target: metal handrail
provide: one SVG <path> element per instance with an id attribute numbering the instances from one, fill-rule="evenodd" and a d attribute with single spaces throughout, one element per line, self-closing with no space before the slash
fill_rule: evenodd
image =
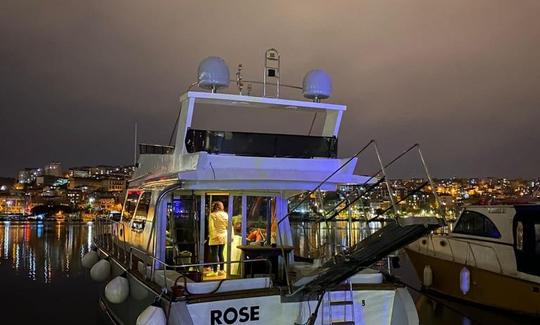
<path id="1" fill-rule="evenodd" d="M 457 239 L 453 239 L 451 240 L 455 240 L 459 242 L 463 242 L 467 243 L 468 247 L 470 250 L 472 255 L 475 262 L 476 267 L 478 267 L 478 263 L 475 255 L 471 245 L 474 245 L 486 248 L 489 248 L 494 254 L 496 258 L 498 266 L 499 266 L 499 273 L 504 274 L 503 268 L 497 253 L 493 247 L 487 245 L 476 243 L 471 243 L 473 242 Z M 449 239 L 448 241 L 450 246 L 451 246 L 450 241 Z"/>
<path id="2" fill-rule="evenodd" d="M 202 263 L 184 264 L 175 264 L 171 265 L 152 255 L 147 252 L 132 246 L 130 246 L 130 252 L 135 251 L 139 252 L 145 255 L 155 261 L 158 262 L 164 266 L 172 269 L 179 268 L 185 268 L 202 266 L 206 266 L 226 264 L 233 264 L 246 262 L 267 261 L 271 266 L 271 262 L 266 259 L 254 259 L 233 261 L 223 262 L 206 262 Z"/>
<path id="3" fill-rule="evenodd" d="M 452 259 L 453 262 L 456 262 L 456 256 L 453 249 L 451 241 L 453 240 L 467 244 L 467 257 L 470 250 L 474 263 L 475 267 L 479 267 L 479 265 L 473 250 L 472 245 L 481 246 L 479 247 L 489 248 L 494 253 L 499 269 L 499 273 L 505 274 L 502 264 L 495 249 L 491 246 L 455 238 L 446 238 L 446 242 L 447 242 L 449 246 Z M 435 249 L 432 235 L 429 236 L 431 243 L 433 256 L 438 255 Z M 465 258 L 465 265 L 467 265 L 467 258 Z"/>
<path id="4" fill-rule="evenodd" d="M 300 86 L 290 85 L 288 84 L 267 82 L 266 81 L 266 85 L 274 85 L 282 87 L 294 89 L 301 90 L 304 88 Z M 251 80 L 242 80 L 242 82 L 247 83 L 249 83 L 263 85 L 265 84 L 263 81 Z M 190 91 L 191 90 L 195 87 L 199 87 L 199 82 L 197 81 L 198 82 L 194 82 L 189 85 L 186 91 Z M 238 81 L 235 79 L 231 79 L 228 81 L 236 83 Z"/>

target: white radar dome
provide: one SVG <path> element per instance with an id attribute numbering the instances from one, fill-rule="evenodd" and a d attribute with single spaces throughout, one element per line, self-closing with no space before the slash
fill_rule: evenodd
<path id="1" fill-rule="evenodd" d="M 215 90 L 219 88 L 228 87 L 230 78 L 229 77 L 229 69 L 223 58 L 212 56 L 208 57 L 201 62 L 198 67 L 198 83 L 201 88 L 210 89 Z"/>
<path id="2" fill-rule="evenodd" d="M 332 82 L 330 77 L 328 73 L 321 69 L 315 69 L 308 72 L 305 76 L 303 80 L 303 93 L 304 97 L 317 100 L 321 99 L 325 99 L 330 97 L 332 93 Z"/>

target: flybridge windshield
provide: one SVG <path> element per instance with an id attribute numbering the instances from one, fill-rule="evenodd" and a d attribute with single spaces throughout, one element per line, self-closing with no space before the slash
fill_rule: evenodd
<path id="1" fill-rule="evenodd" d="M 230 154 L 250 156 L 275 157 L 306 158 L 321 157 L 332 158 L 336 158 L 337 154 L 337 139 L 334 137 L 322 137 L 295 135 L 291 135 L 260 133 L 236 132 L 210 131 L 204 130 L 188 129 L 186 137 L 186 148 L 189 153 L 203 151 L 214 154 Z"/>
<path id="2" fill-rule="evenodd" d="M 243 107 L 227 106 L 200 104 L 196 108 L 193 117 L 192 128 L 210 130 L 251 132 L 281 134 L 302 135 L 322 135 L 324 120 L 327 113 L 319 111 L 293 110 L 259 109 L 255 109 L 251 107 Z"/>
<path id="3" fill-rule="evenodd" d="M 342 105 L 264 97 L 255 97 L 220 93 L 188 92 L 181 97 L 182 107 L 179 122 L 179 129 L 183 131 L 188 128 L 194 128 L 210 130 L 252 132 L 322 136 L 329 137 L 333 136 L 337 137 L 343 113 L 347 107 Z"/>

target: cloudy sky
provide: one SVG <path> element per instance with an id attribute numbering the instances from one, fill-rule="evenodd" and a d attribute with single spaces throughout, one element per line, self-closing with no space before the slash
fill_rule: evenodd
<path id="1" fill-rule="evenodd" d="M 386 161 L 412 143 L 420 142 L 434 176 L 492 176 L 525 177 L 540 176 L 540 111 L 540 2 L 536 0 L 447 0 L 265 1 L 141 1 L 4 0 L 0 2 L 0 176 L 14 176 L 19 168 L 39 166 L 51 161 L 61 161 L 64 166 L 99 164 L 129 164 L 132 159 L 132 126 L 138 121 L 142 142 L 167 144 L 178 109 L 178 97 L 195 78 L 198 61 L 209 55 L 222 55 L 233 71 L 238 63 L 245 65 L 245 78 L 260 79 L 264 50 L 275 46 L 282 56 L 282 82 L 300 84 L 305 72 L 313 68 L 323 68 L 332 75 L 334 86 L 332 101 L 348 105 L 340 138 L 340 156 L 350 155 L 370 139 L 377 139 Z M 409 169 L 406 162 L 395 176 L 405 176 Z"/>

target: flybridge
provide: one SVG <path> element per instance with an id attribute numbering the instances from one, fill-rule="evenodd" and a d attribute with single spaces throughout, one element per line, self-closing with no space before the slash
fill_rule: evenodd
<path id="1" fill-rule="evenodd" d="M 181 96 L 181 108 L 175 144 L 176 154 L 188 153 L 185 142 L 187 131 L 191 128 L 194 116 L 197 112 L 198 105 L 211 105 L 215 109 L 225 109 L 232 106 L 241 108 L 252 109 L 271 109 L 285 111 L 296 111 L 319 112 L 325 114 L 321 136 L 326 137 L 337 137 L 339 132 L 343 112 L 347 109 L 345 105 L 330 104 L 318 102 L 304 101 L 275 98 L 259 97 L 219 93 L 193 92 L 190 91 Z"/>
<path id="2" fill-rule="evenodd" d="M 274 50 L 269 50 L 266 54 L 265 75 L 262 83 L 243 80 L 240 66 L 236 76 L 237 94 L 217 92 L 230 84 L 229 70 L 222 58 L 209 57 L 202 61 L 198 69 L 198 81 L 192 85 L 209 91 L 188 91 L 180 97 L 180 108 L 170 146 L 145 146 L 141 152 L 135 178 L 139 180 L 160 179 L 174 180 L 179 179 L 193 187 L 216 186 L 220 188 L 239 188 L 246 185 L 249 189 L 280 188 L 287 190 L 303 190 L 311 188 L 338 168 L 344 161 L 337 158 L 338 136 L 343 114 L 348 108 L 344 105 L 326 103 L 320 101 L 329 98 L 332 92 L 331 79 L 327 73 L 319 69 L 311 70 L 305 75 L 302 87 L 280 84 L 279 54 Z M 334 190 L 338 184 L 357 184 L 362 178 L 353 174 L 356 163 L 356 157 L 347 168 L 343 168 L 324 186 Z M 280 87 L 291 88 L 301 91 L 306 100 L 283 99 L 279 97 Z M 263 97 L 251 96 L 251 84 L 263 85 Z M 269 97 L 272 86 L 276 87 L 273 97 Z M 277 59 L 277 65 L 269 64 Z"/>
<path id="3" fill-rule="evenodd" d="M 202 186 L 200 182 L 217 181 L 227 182 L 227 188 L 234 186 L 229 183 L 236 179 L 237 186 L 260 187 L 267 187 L 275 183 L 276 188 L 280 186 L 292 189 L 308 189 L 339 167 L 344 162 L 337 158 L 337 138 L 343 114 L 347 106 L 320 102 L 249 96 L 232 94 L 189 91 L 181 96 L 181 107 L 177 125 L 174 151 L 166 150 L 167 154 L 141 155 L 139 174 L 165 174 L 174 175 L 186 181 L 190 180 Z M 321 129 L 317 135 L 301 134 L 294 135 L 236 131 L 216 131 L 196 129 L 191 126 L 199 108 L 204 105 L 214 110 L 225 110 L 232 107 L 253 111 L 266 110 L 273 114 L 282 111 L 294 113 L 301 112 L 319 113 L 323 117 Z M 329 189 L 334 189 L 337 183 L 357 183 L 363 179 L 353 174 L 355 162 L 333 177 L 336 183 L 328 182 Z M 249 183 L 239 183 L 242 179 Z"/>

